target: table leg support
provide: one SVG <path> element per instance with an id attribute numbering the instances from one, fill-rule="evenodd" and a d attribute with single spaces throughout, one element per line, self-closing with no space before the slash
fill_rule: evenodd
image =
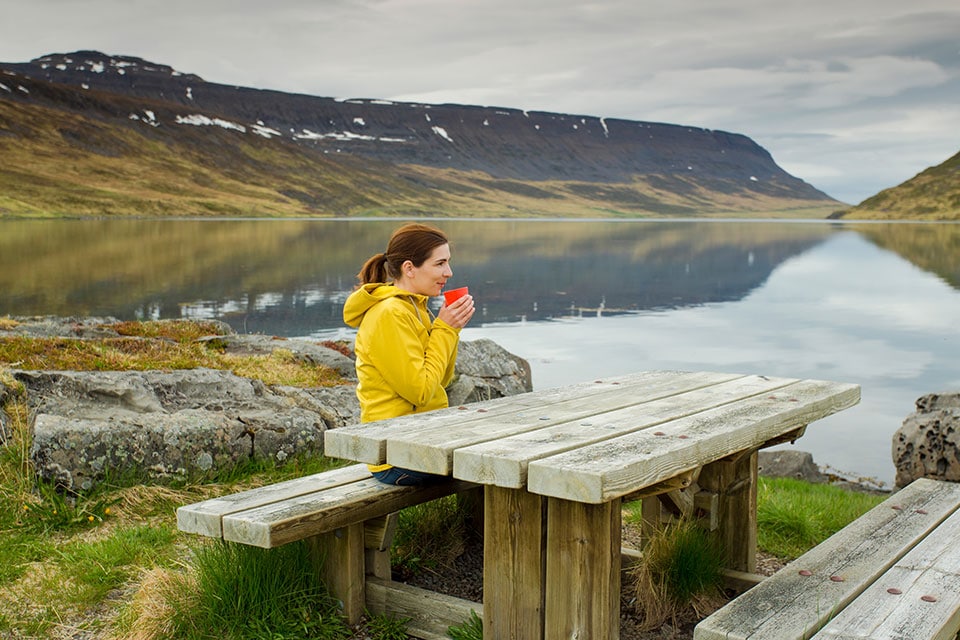
<path id="1" fill-rule="evenodd" d="M 619 499 L 597 505 L 550 498 L 548 504 L 545 628 L 545 638 L 618 638 L 619 634 L 621 571 L 621 503 Z"/>
<path id="2" fill-rule="evenodd" d="M 725 553 L 728 568 L 749 573 L 756 573 L 757 533 L 757 499 L 758 453 L 754 451 L 747 454 L 726 458 L 704 466 L 699 478 L 699 484 L 702 489 L 716 494 L 718 511 L 716 521 L 718 525 L 717 535 Z"/>
<path id="3" fill-rule="evenodd" d="M 483 608 L 484 616 L 483 635 L 486 640 L 543 640 L 545 530 L 544 526 L 546 498 L 522 490 L 485 486 L 484 506 Z"/>

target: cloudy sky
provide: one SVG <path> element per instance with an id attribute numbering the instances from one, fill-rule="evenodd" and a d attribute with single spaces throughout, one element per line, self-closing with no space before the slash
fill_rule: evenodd
<path id="1" fill-rule="evenodd" d="M 746 134 L 767 149 L 783 168 L 844 202 L 856 203 L 960 152 L 960 3 L 955 0 L 660 0 L 162 0 L 3 0 L 4 33 L 0 43 L 0 61 L 22 62 L 47 54 L 89 49 L 144 58 L 214 82 L 324 96 L 473 104 L 699 126 Z"/>

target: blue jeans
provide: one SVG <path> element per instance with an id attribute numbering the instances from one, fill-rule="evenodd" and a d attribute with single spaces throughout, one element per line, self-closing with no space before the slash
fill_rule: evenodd
<path id="1" fill-rule="evenodd" d="M 386 470 L 372 473 L 373 477 L 382 483 L 403 486 L 423 485 L 437 482 L 445 478 L 445 476 L 415 471 L 396 467 L 393 467 Z"/>

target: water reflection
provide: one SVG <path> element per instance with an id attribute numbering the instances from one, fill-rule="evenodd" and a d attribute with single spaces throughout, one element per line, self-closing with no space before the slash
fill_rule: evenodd
<path id="1" fill-rule="evenodd" d="M 218 317 L 240 330 L 281 335 L 300 335 L 340 326 L 340 306 L 364 258 L 383 249 L 396 221 L 210 221 L 3 221 L 0 247 L 0 314 L 110 315 L 122 318 Z M 642 223 L 507 221 L 442 221 L 441 225 L 453 238 L 455 282 L 470 285 L 486 322 L 545 319 L 598 312 L 609 314 L 739 299 L 763 282 L 778 264 L 822 241 L 831 231 L 829 225 L 647 222 Z"/>
<path id="2" fill-rule="evenodd" d="M 851 381 L 862 385 L 861 404 L 817 423 L 799 443 L 821 464 L 891 482 L 890 438 L 921 394 L 960 388 L 960 337 L 955 328 L 960 309 L 960 224 L 734 222 L 440 221 L 453 240 L 454 286 L 468 284 L 482 310 L 463 334 L 466 340 L 488 337 L 531 362 L 536 389 L 647 369 L 713 370 Z M 396 221 L 115 221 L 6 221 L 0 221 L 0 315 L 111 315 L 122 319 L 196 317 L 225 319 L 238 331 L 287 336 L 351 335 L 342 328 L 341 306 L 365 257 L 383 249 Z"/>

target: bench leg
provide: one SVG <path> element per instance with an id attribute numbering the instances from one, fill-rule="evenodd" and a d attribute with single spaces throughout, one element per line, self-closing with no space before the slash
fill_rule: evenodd
<path id="1" fill-rule="evenodd" d="M 544 525 L 545 499 L 524 490 L 502 488 L 489 485 L 485 487 L 483 587 L 483 608 L 484 614 L 483 635 L 485 639 L 543 640 L 544 567 Z"/>
<path id="2" fill-rule="evenodd" d="M 748 454 L 726 458 L 704 466 L 698 481 L 701 488 L 716 495 L 716 523 L 718 527 L 716 533 L 726 555 L 728 568 L 749 573 L 756 573 L 757 533 L 757 517 L 756 508 L 757 498 L 758 454 L 754 451 Z"/>
<path id="3" fill-rule="evenodd" d="M 621 568 L 621 503 L 619 499 L 597 505 L 550 498 L 548 502 L 545 626 L 545 638 L 619 638 Z"/>
<path id="4" fill-rule="evenodd" d="M 340 601 L 345 618 L 350 625 L 359 623 L 364 612 L 365 596 L 364 527 L 363 523 L 358 523 L 307 539 L 316 565 L 320 567 L 321 577 L 333 597 Z"/>
<path id="5" fill-rule="evenodd" d="M 369 520 L 364 523 L 364 528 L 366 567 L 366 574 L 375 576 L 384 580 L 392 580 L 391 557 L 390 552 L 398 520 L 398 513 L 394 512 L 388 515 Z"/>

